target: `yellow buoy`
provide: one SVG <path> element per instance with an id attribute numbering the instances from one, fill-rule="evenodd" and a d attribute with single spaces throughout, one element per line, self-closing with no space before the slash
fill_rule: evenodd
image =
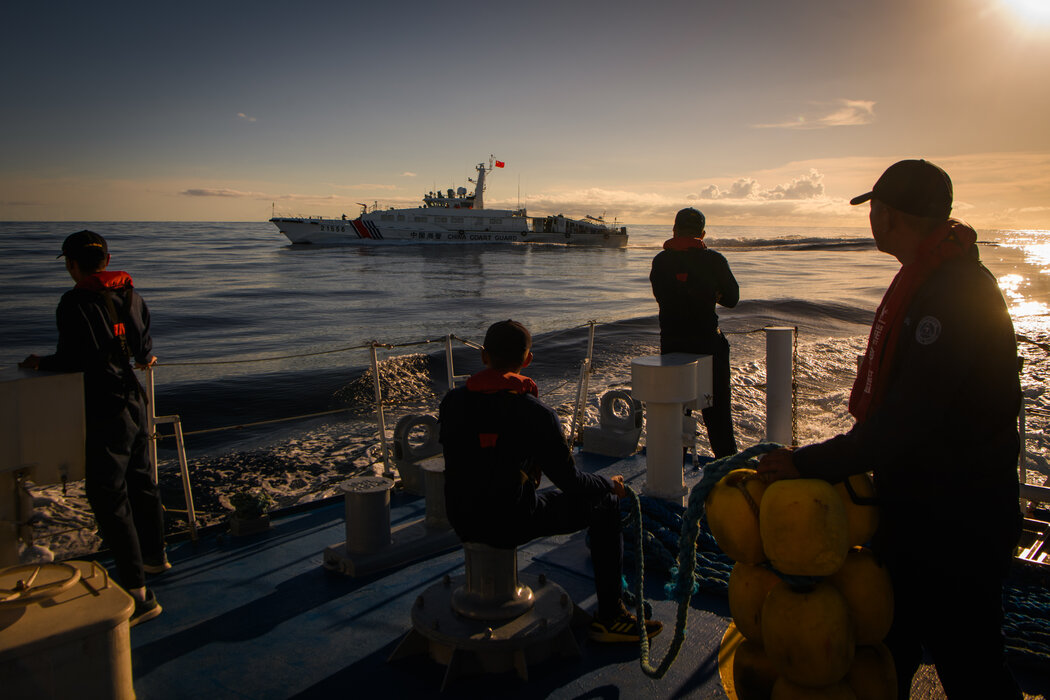
<path id="1" fill-rule="evenodd" d="M 859 546 L 868 543 L 874 534 L 878 524 L 878 510 L 874 504 L 863 504 L 855 502 L 846 487 L 846 482 L 842 481 L 834 486 L 845 506 L 847 517 L 849 535 L 848 539 L 850 546 Z M 848 476 L 849 485 L 860 499 L 874 499 L 875 491 L 870 475 L 862 473 Z"/>
<path id="2" fill-rule="evenodd" d="M 857 700 L 857 696 L 850 686 L 841 682 L 822 687 L 808 687 L 795 684 L 783 677 L 779 677 L 774 685 L 771 693 L 770 700 Z"/>
<path id="3" fill-rule="evenodd" d="M 731 571 L 728 583 L 728 597 L 731 614 L 737 627 L 746 639 L 761 645 L 761 613 L 763 604 L 769 591 L 781 581 L 780 577 L 765 567 L 736 561 Z"/>
<path id="4" fill-rule="evenodd" d="M 706 516 L 711 532 L 722 551 L 734 561 L 742 561 L 749 564 L 758 564 L 766 559 L 763 549 L 759 528 L 759 511 L 766 485 L 753 469 L 737 469 L 729 472 L 712 488 L 705 501 Z"/>
<path id="5" fill-rule="evenodd" d="M 888 649 L 882 644 L 868 646 L 857 646 L 854 661 L 847 674 L 845 681 L 854 691 L 858 700 L 898 700 L 897 678 L 894 661 Z"/>
<path id="6" fill-rule="evenodd" d="M 765 490 L 760 507 L 760 535 L 765 554 L 777 570 L 786 574 L 804 576 L 828 576 L 843 564 L 849 545 L 845 506 L 832 485 L 821 479 L 787 479 L 774 482 Z"/>
<path id="7" fill-rule="evenodd" d="M 871 550 L 855 546 L 849 552 L 843 566 L 827 579 L 845 598 L 855 629 L 857 645 L 869 645 L 881 642 L 888 632 L 893 619 L 894 605 L 893 590 L 889 574 Z"/>
<path id="8" fill-rule="evenodd" d="M 737 700 L 765 700 L 770 697 L 771 690 L 778 676 L 771 662 L 761 646 L 749 640 L 744 640 L 736 649 L 734 653 L 732 670 Z"/>
<path id="9" fill-rule="evenodd" d="M 794 592 L 786 583 L 780 582 L 767 595 L 762 612 L 762 638 L 765 651 L 780 675 L 797 684 L 812 687 L 826 686 L 843 680 L 852 663 L 854 654 L 855 638 L 846 603 L 841 594 L 830 583 L 820 582 L 808 592 Z"/>

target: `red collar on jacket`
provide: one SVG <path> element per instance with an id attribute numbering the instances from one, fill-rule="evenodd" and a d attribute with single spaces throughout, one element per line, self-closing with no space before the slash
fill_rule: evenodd
<path id="1" fill-rule="evenodd" d="M 488 393 L 493 393 L 501 391 L 508 391 L 512 393 L 531 394 L 538 397 L 538 388 L 535 382 L 530 378 L 513 372 L 491 369 L 487 369 L 474 374 L 467 380 L 466 387 L 469 391 Z"/>
<path id="2" fill-rule="evenodd" d="M 976 242 L 977 234 L 973 228 L 959 220 L 949 219 L 945 224 L 933 232 L 922 242 L 915 261 L 901 267 L 887 291 L 876 313 L 865 354 L 862 359 L 849 401 L 849 412 L 861 423 L 882 401 L 889 379 L 899 336 L 907 310 L 918 289 L 945 261 L 968 254 Z"/>
<path id="3" fill-rule="evenodd" d="M 102 291 L 105 289 L 122 289 L 126 287 L 133 287 L 132 279 L 128 273 L 121 271 L 102 271 L 93 273 L 82 278 L 74 287 L 78 289 L 83 289 L 91 291 Z"/>
<path id="4" fill-rule="evenodd" d="M 680 236 L 676 236 L 669 239 L 663 243 L 664 250 L 683 251 L 693 249 L 706 249 L 707 247 L 703 240 L 699 238 Z"/>

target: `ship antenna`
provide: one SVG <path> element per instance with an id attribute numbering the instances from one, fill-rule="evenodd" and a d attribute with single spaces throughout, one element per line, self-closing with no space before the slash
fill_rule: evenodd
<path id="1" fill-rule="evenodd" d="M 478 173 L 478 177 L 475 183 L 474 204 L 474 208 L 481 210 L 484 209 L 484 194 L 486 169 L 484 163 L 479 163 L 476 169 Z M 490 157 L 490 171 L 491 169 L 491 155 Z"/>

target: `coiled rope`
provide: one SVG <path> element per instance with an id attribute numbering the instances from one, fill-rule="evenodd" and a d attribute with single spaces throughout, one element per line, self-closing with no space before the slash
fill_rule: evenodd
<path id="1" fill-rule="evenodd" d="M 640 637 L 640 664 L 644 673 L 653 678 L 662 678 L 676 659 L 684 641 L 690 600 L 698 586 L 693 576 L 698 563 L 696 554 L 700 520 L 703 516 L 706 497 L 715 484 L 726 474 L 734 469 L 746 467 L 753 459 L 782 446 L 775 443 L 761 443 L 734 455 L 712 461 L 705 465 L 702 478 L 690 491 L 685 512 L 682 516 L 681 529 L 678 545 L 677 565 L 670 569 L 671 580 L 665 588 L 678 603 L 674 635 L 668 652 L 658 665 L 651 664 L 649 641 L 643 629 L 644 611 L 641 603 L 644 599 L 644 566 L 643 537 L 635 538 L 634 556 L 637 564 L 637 572 L 634 594 L 637 599 L 638 632 Z M 628 487 L 630 517 L 641 526 L 642 521 L 640 500 L 635 492 Z"/>

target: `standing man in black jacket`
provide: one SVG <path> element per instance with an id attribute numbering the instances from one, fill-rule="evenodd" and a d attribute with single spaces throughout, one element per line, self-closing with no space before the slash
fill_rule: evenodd
<path id="1" fill-rule="evenodd" d="M 768 480 L 801 476 L 837 482 L 852 474 L 872 471 L 879 503 L 879 528 L 872 545 L 887 566 L 894 584 L 895 619 L 886 641 L 896 664 L 900 698 L 907 698 L 925 649 L 931 656 L 948 698 L 1021 699 L 1021 694 L 1006 665 L 1002 632 L 1002 585 L 1021 531 L 1017 469 L 1019 446 L 1017 419 L 1021 398 L 1015 337 L 1009 313 L 995 278 L 979 261 L 974 229 L 949 217 L 954 196 L 950 178 L 942 169 L 924 160 L 904 160 L 889 167 L 870 191 L 853 199 L 852 205 L 870 201 L 870 225 L 878 249 L 897 258 L 902 265 L 878 309 L 848 405 L 856 423 L 850 431 L 821 443 L 767 454 L 758 469 Z"/>
<path id="2" fill-rule="evenodd" d="M 531 334 L 521 323 L 509 320 L 492 324 L 486 334 L 482 356 L 486 369 L 471 376 L 464 387 L 452 389 L 440 403 L 440 440 L 444 448 L 446 513 L 461 541 L 483 543 L 495 547 L 512 548 L 540 537 L 588 529 L 598 608 L 589 629 L 590 639 L 601 642 L 639 642 L 637 618 L 628 612 L 621 600 L 623 545 L 619 501 L 626 494 L 622 475 L 607 477 L 580 471 L 576 466 L 556 412 L 539 400 L 536 383 L 519 372 L 532 361 Z M 645 635 L 653 638 L 663 627 L 659 621 L 644 620 Z M 538 491 L 544 473 L 558 489 Z"/>
<path id="3" fill-rule="evenodd" d="M 149 310 L 126 272 L 107 271 L 110 257 L 106 240 L 95 232 L 85 230 L 69 235 L 61 247 L 67 269 L 76 286 L 62 296 L 56 312 L 59 335 L 56 353 L 46 356 L 29 355 L 19 367 L 60 372 L 83 372 L 86 416 L 86 467 L 85 490 L 105 545 L 111 549 L 120 582 L 136 601 L 131 626 L 158 616 L 162 610 L 152 592 L 145 587 L 145 572 L 159 573 L 170 567 L 165 555 L 163 509 L 148 457 L 148 439 L 145 394 L 132 369 L 132 361 L 138 369 L 154 366 Z"/>
<path id="4" fill-rule="evenodd" d="M 693 207 L 677 212 L 672 238 L 664 242 L 662 251 L 653 259 L 650 279 L 654 295 L 659 305 L 659 319 L 661 334 L 661 354 L 676 353 L 710 354 L 713 360 L 713 406 L 701 410 L 712 451 L 717 459 L 737 453 L 731 410 L 729 343 L 719 329 L 715 303 L 732 309 L 739 301 L 739 287 L 724 256 L 708 247 L 704 242 L 706 220 L 704 214 Z"/>

